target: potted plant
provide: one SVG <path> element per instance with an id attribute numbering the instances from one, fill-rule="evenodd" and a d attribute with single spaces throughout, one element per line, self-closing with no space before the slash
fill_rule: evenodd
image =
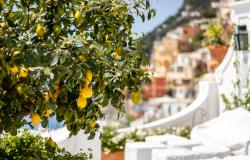
<path id="1" fill-rule="evenodd" d="M 102 152 L 102 160 L 124 160 L 124 150 L 117 150 L 119 151 L 112 152 L 107 154 L 107 153 Z"/>
<path id="2" fill-rule="evenodd" d="M 227 53 L 228 46 L 226 44 L 225 46 L 225 42 L 222 38 L 223 28 L 221 24 L 221 22 L 216 23 L 212 22 L 211 22 L 205 33 L 205 35 L 208 46 L 207 46 L 210 51 L 211 57 L 212 57 L 212 61 L 216 61 L 218 66 L 221 63 L 224 58 L 226 53 Z"/>
<path id="3" fill-rule="evenodd" d="M 123 151 L 126 141 L 125 135 L 122 135 L 117 132 L 116 128 L 110 127 L 104 127 L 102 137 L 102 160 L 123 160 L 124 158 L 124 149 Z"/>

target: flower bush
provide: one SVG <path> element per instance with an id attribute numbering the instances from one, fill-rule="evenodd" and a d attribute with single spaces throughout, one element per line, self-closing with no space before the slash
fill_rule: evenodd
<path id="1" fill-rule="evenodd" d="M 64 149 L 59 147 L 49 138 L 42 138 L 41 136 L 37 135 L 33 135 L 28 132 L 29 131 L 23 131 L 25 132 L 20 132 L 17 136 L 13 136 L 9 134 L 5 134 L 1 136 L 0 143 L 0 153 L 1 159 L 6 160 L 11 160 L 9 159 L 18 160 L 46 160 L 50 159 L 57 160 L 91 160 L 92 158 L 92 154 L 88 153 L 81 153 L 74 155 L 72 155 Z"/>
<path id="2" fill-rule="evenodd" d="M 174 127 L 167 129 L 157 129 L 144 131 L 142 130 L 135 130 L 134 132 L 123 134 L 125 133 L 119 133 L 117 132 L 117 128 L 115 128 L 107 126 L 108 127 L 104 127 L 103 131 L 102 140 L 102 151 L 107 154 L 113 152 L 124 149 L 126 142 L 145 141 L 145 138 L 148 136 L 159 135 L 168 134 L 172 134 L 184 137 L 189 138 L 190 136 L 191 129 L 188 127 Z"/>
<path id="3" fill-rule="evenodd" d="M 50 117 L 56 116 L 57 121 L 63 122 L 72 135 L 76 134 L 81 130 L 85 130 L 92 138 L 99 127 L 96 123 L 97 119 L 104 117 L 101 108 L 109 104 L 119 111 L 124 113 L 124 95 L 123 91 L 126 87 L 130 94 L 134 96 L 137 103 L 140 97 L 139 87 L 148 81 L 148 74 L 144 72 L 143 66 L 149 64 L 139 39 L 133 38 L 131 29 L 136 15 L 141 17 L 142 20 L 149 19 L 155 15 L 155 11 L 150 6 L 149 0 L 52 0 L 0 0 L 0 133 L 3 131 L 8 132 L 14 135 L 17 134 L 17 129 L 27 124 L 33 127 L 40 124 L 46 129 Z M 31 122 L 24 118 L 25 117 L 31 117 Z"/>
<path id="4" fill-rule="evenodd" d="M 227 110 L 233 110 L 237 108 L 241 107 L 247 110 L 248 111 L 250 111 L 250 89 L 248 89 L 247 92 L 240 95 L 233 94 L 232 93 L 230 97 L 228 97 L 224 94 L 221 95 L 221 97 L 224 103 L 226 111 Z"/>
<path id="5" fill-rule="evenodd" d="M 247 86 L 246 91 L 245 91 L 242 93 L 240 92 L 241 88 L 240 82 L 241 84 L 240 77 L 240 72 L 239 74 L 240 68 L 240 61 L 236 59 L 234 63 L 233 64 L 235 69 L 236 75 L 235 80 L 232 81 L 234 91 L 229 95 L 221 94 L 221 98 L 224 103 L 225 109 L 226 110 L 233 110 L 237 108 L 241 107 L 247 110 L 248 111 L 250 111 L 250 88 L 249 84 L 250 80 L 248 77 L 247 82 Z"/>

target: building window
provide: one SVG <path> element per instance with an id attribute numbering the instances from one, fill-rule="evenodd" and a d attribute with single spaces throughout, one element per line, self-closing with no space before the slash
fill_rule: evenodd
<path id="1" fill-rule="evenodd" d="M 177 66 L 177 71 L 179 72 L 183 72 L 183 67 L 179 66 L 178 68 Z"/>

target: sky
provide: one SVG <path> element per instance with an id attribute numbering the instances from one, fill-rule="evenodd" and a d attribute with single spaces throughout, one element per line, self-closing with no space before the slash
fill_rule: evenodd
<path id="1" fill-rule="evenodd" d="M 156 13 L 157 13 L 155 18 L 150 20 L 144 23 L 143 24 L 141 20 L 138 16 L 133 27 L 133 31 L 139 33 L 137 34 L 141 35 L 141 33 L 145 33 L 145 34 L 151 31 L 157 26 L 166 20 L 167 18 L 168 17 L 175 14 L 181 6 L 183 2 L 183 0 L 151 0 L 151 5 L 156 9 Z"/>

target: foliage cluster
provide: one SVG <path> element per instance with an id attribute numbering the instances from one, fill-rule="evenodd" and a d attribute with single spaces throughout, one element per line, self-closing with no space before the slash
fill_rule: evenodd
<path id="1" fill-rule="evenodd" d="M 242 90 L 240 78 L 240 62 L 238 58 L 236 58 L 235 62 L 233 64 L 235 69 L 236 75 L 235 79 L 236 80 L 232 81 L 234 91 L 233 89 L 233 91 L 229 96 L 224 94 L 221 95 L 221 98 L 224 103 L 226 111 L 227 110 L 232 110 L 241 107 L 249 111 L 250 111 L 250 88 L 249 83 L 250 81 L 248 76 L 246 88 L 245 86 L 244 91 L 243 93 Z M 238 54 L 237 51 L 236 54 Z M 237 55 L 235 56 L 237 57 Z"/>
<path id="2" fill-rule="evenodd" d="M 41 125 L 46 128 L 50 117 L 56 116 L 57 121 L 64 122 L 71 134 L 75 135 L 82 129 L 93 137 L 99 126 L 95 123 L 97 119 L 104 117 L 101 109 L 107 105 L 110 104 L 120 112 L 124 112 L 124 89 L 127 88 L 130 93 L 138 92 L 140 85 L 148 81 L 148 74 L 143 69 L 148 63 L 139 40 L 133 38 L 131 29 L 135 19 L 135 15 L 140 16 L 143 21 L 147 18 L 149 19 L 155 15 L 155 11 L 150 6 L 149 0 L 74 0 L 70 1 L 66 0 L 0 0 L 0 132 L 4 131 L 13 134 L 17 134 L 17 129 L 27 124 L 33 127 L 41 122 Z M 23 117 L 31 117 L 31 122 Z"/>
<path id="3" fill-rule="evenodd" d="M 20 132 L 17 136 L 13 136 L 9 134 L 4 134 L 0 140 L 0 151 L 1 159 L 6 160 L 11 160 L 9 159 L 18 160 L 71 160 L 91 160 L 92 158 L 92 154 L 88 153 L 81 153 L 74 155 L 72 155 L 64 149 L 57 146 L 54 142 L 47 138 L 42 138 L 41 136 L 37 135 L 33 135 L 26 131 L 22 132 Z"/>
<path id="4" fill-rule="evenodd" d="M 223 28 L 221 23 L 220 21 L 216 23 L 215 22 L 211 22 L 208 27 L 205 33 L 204 33 L 206 38 L 207 44 L 210 45 L 224 45 L 225 42 L 223 41 L 222 36 L 221 38 L 223 32 Z"/>

